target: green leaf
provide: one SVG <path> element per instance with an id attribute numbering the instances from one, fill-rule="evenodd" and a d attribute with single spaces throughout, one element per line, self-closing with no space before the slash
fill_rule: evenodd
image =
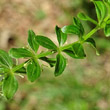
<path id="1" fill-rule="evenodd" d="M 57 48 L 57 46 L 48 38 L 43 36 L 37 35 L 35 38 L 36 40 L 39 44 L 40 45 L 48 49 L 51 49 L 56 50 Z"/>
<path id="2" fill-rule="evenodd" d="M 100 55 L 96 48 L 96 44 L 93 38 L 88 38 L 85 42 L 89 43 L 96 51 L 96 55 Z"/>
<path id="3" fill-rule="evenodd" d="M 105 37 L 110 37 L 110 24 L 106 24 L 105 28 L 104 29 L 104 34 L 107 36 Z"/>
<path id="4" fill-rule="evenodd" d="M 80 21 L 79 19 L 74 17 L 73 19 L 73 23 L 80 31 L 80 36 L 81 38 L 84 34 L 84 30 L 83 26 Z"/>
<path id="5" fill-rule="evenodd" d="M 23 67 L 19 69 L 15 72 L 17 73 L 24 74 L 26 74 L 26 69 Z"/>
<path id="6" fill-rule="evenodd" d="M 55 66 L 56 62 L 56 59 L 54 58 L 42 57 L 40 59 L 48 63 L 50 66 L 51 67 Z"/>
<path id="7" fill-rule="evenodd" d="M 16 92 L 18 88 L 18 83 L 16 79 L 13 75 L 9 75 L 6 77 L 5 78 L 3 82 L 2 90 L 4 95 L 7 99 L 11 99 L 14 95 Z"/>
<path id="8" fill-rule="evenodd" d="M 14 58 L 23 58 L 32 57 L 32 53 L 28 50 L 24 48 L 11 48 L 9 52 L 10 56 Z"/>
<path id="9" fill-rule="evenodd" d="M 29 81 L 34 82 L 38 77 L 39 79 L 39 77 L 41 73 L 41 69 L 39 64 L 37 60 L 37 62 L 35 62 L 32 60 L 28 65 L 26 70 L 27 72 L 27 76 Z"/>
<path id="10" fill-rule="evenodd" d="M 97 22 L 85 14 L 80 12 L 77 16 L 78 16 L 78 18 L 82 19 L 80 20 L 89 21 L 93 23 L 93 24 L 97 24 Z"/>
<path id="11" fill-rule="evenodd" d="M 88 20 L 88 16 L 81 12 L 77 15 L 79 19 L 80 18 L 82 20 L 88 21 L 86 20 Z"/>
<path id="12" fill-rule="evenodd" d="M 80 31 L 78 27 L 73 25 L 67 25 L 69 26 L 64 26 L 61 30 L 63 33 L 68 34 L 73 34 L 80 35 Z"/>
<path id="13" fill-rule="evenodd" d="M 55 71 L 54 73 L 56 77 L 57 76 L 61 75 L 64 70 L 66 66 L 66 58 L 63 57 L 63 55 L 59 54 L 56 56 L 57 62 L 56 60 Z"/>
<path id="14" fill-rule="evenodd" d="M 65 34 L 61 31 L 61 27 L 60 29 L 57 25 L 55 29 L 56 31 L 57 39 L 59 43 L 59 45 L 62 45 L 66 42 L 67 38 L 67 34 Z"/>
<path id="15" fill-rule="evenodd" d="M 86 57 L 82 44 L 78 43 L 76 43 L 72 45 L 72 49 L 75 54 L 75 57 L 81 59 L 85 58 Z"/>
<path id="16" fill-rule="evenodd" d="M 62 51 L 68 55 L 73 58 L 77 58 L 75 54 L 72 49 L 72 48 L 73 47 L 69 48 Z"/>
<path id="17" fill-rule="evenodd" d="M 102 22 L 106 15 L 107 11 L 105 4 L 104 5 L 103 1 L 94 1 L 95 6 L 98 20 L 100 24 Z"/>
<path id="18" fill-rule="evenodd" d="M 0 65 L 4 66 L 5 67 L 12 67 L 13 66 L 13 62 L 11 57 L 10 57 L 8 53 L 3 50 L 0 49 Z"/>
<path id="19" fill-rule="evenodd" d="M 28 43 L 31 48 L 32 48 L 36 53 L 39 47 L 39 44 L 36 42 L 35 37 L 36 36 L 34 32 L 31 30 L 29 30 L 28 33 Z"/>

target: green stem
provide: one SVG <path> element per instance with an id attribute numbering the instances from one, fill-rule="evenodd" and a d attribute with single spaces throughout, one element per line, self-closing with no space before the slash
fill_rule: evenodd
<path id="1" fill-rule="evenodd" d="M 84 37 L 84 41 L 88 39 L 89 38 L 100 29 L 99 26 L 96 26 L 95 28 L 86 35 Z"/>
<path id="2" fill-rule="evenodd" d="M 93 24 L 97 25 L 97 21 L 93 20 L 95 19 L 89 18 L 88 17 L 88 21 L 92 22 Z"/>
<path id="3" fill-rule="evenodd" d="M 18 65 L 17 65 L 11 70 L 14 72 L 18 70 L 23 67 L 26 62 L 25 62 L 23 63 L 22 63 Z"/>
<path id="4" fill-rule="evenodd" d="M 99 26 L 96 26 L 95 28 L 86 35 L 84 36 L 84 40 L 82 41 L 79 40 L 73 43 L 66 45 L 62 47 L 61 46 L 61 50 L 64 50 L 69 48 L 74 44 L 80 42 L 82 43 L 89 38 L 100 29 Z"/>
<path id="5" fill-rule="evenodd" d="M 55 51 L 46 51 L 48 52 L 43 52 L 38 55 L 37 56 L 38 59 L 42 57 L 48 56 L 49 55 L 53 55 L 51 54 L 55 53 Z"/>
<path id="6" fill-rule="evenodd" d="M 66 49 L 71 48 L 72 45 L 79 42 L 79 40 L 75 42 L 64 46 L 60 47 L 61 50 L 65 50 Z"/>

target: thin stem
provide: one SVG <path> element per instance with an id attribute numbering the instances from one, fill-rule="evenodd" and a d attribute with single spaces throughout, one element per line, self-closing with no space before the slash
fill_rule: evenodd
<path id="1" fill-rule="evenodd" d="M 17 65 L 11 70 L 14 72 L 18 70 L 23 67 L 26 62 L 25 62 L 23 63 L 22 63 L 18 65 Z"/>
<path id="2" fill-rule="evenodd" d="M 55 51 L 46 51 L 48 52 L 43 52 L 38 55 L 37 54 L 37 58 L 45 57 L 46 56 L 51 55 L 55 53 Z"/>
<path id="3" fill-rule="evenodd" d="M 97 21 L 93 20 L 95 19 L 89 18 L 88 17 L 88 21 L 92 22 L 93 24 L 97 25 Z"/>
<path id="4" fill-rule="evenodd" d="M 84 37 L 84 41 L 88 39 L 89 38 L 100 29 L 99 26 L 96 26 L 95 28 L 86 35 Z"/>
<path id="5" fill-rule="evenodd" d="M 72 45 L 79 42 L 79 40 L 75 42 L 61 47 L 60 49 L 63 50 L 70 48 L 71 48 Z"/>

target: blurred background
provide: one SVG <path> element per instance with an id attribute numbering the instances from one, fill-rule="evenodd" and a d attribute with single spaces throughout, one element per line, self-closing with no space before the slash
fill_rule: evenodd
<path id="1" fill-rule="evenodd" d="M 12 101 L 5 101 L 4 97 L 0 96 L 0 110 L 110 110 L 110 43 L 110 39 L 104 37 L 103 31 L 100 31 L 93 36 L 97 44 L 97 49 L 99 50 L 100 56 L 96 56 L 94 49 L 84 44 L 86 55 L 87 53 L 87 58 L 82 60 L 77 60 L 66 56 L 68 59 L 68 63 L 67 67 L 65 71 L 62 75 L 58 77 L 54 77 L 54 68 L 50 68 L 46 66 L 42 67 L 44 68 L 41 77 L 34 83 L 29 82 L 26 77 L 23 78 L 19 77 L 16 78 L 19 80 L 19 88 Z M 12 47 L 21 47 L 27 45 L 27 36 L 28 38 L 27 32 L 30 28 L 37 34 L 41 34 L 50 37 L 57 45 L 56 37 L 54 29 L 56 25 L 62 27 L 68 24 L 72 24 L 72 20 L 73 16 L 76 16 L 78 12 L 84 12 L 96 20 L 96 13 L 95 15 L 94 5 L 88 0 L 0 0 L 0 48 L 8 51 Z M 85 28 L 86 32 L 89 32 L 95 26 L 88 22 L 82 22 Z M 68 36 L 68 43 L 72 42 L 78 38 L 75 36 Z"/>

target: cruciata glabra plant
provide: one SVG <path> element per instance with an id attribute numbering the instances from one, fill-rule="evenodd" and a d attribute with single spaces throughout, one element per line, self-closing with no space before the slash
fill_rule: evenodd
<path id="1" fill-rule="evenodd" d="M 57 26 L 55 28 L 57 38 L 59 46 L 58 44 L 58 46 L 51 40 L 47 37 L 41 35 L 37 35 L 31 30 L 28 31 L 28 44 L 26 47 L 20 48 L 11 48 L 8 53 L 3 50 L 0 50 L 0 83 L 2 88 L 2 92 L 4 96 L 8 99 L 11 99 L 14 95 L 16 92 L 18 88 L 18 83 L 15 76 L 19 73 L 20 74 L 26 74 L 29 81 L 33 82 L 39 78 L 41 74 L 41 66 L 39 63 L 41 60 L 47 62 L 50 66 L 51 67 L 55 67 L 54 75 L 57 76 L 61 75 L 63 72 L 65 70 L 67 61 L 63 53 L 65 53 L 69 56 L 76 59 L 82 59 L 86 57 L 86 55 L 83 48 L 83 44 L 86 43 L 90 44 L 96 51 L 97 56 L 98 54 L 96 47 L 96 44 L 93 38 L 90 38 L 93 34 L 97 32 L 98 30 L 103 29 L 106 37 L 109 37 L 110 35 L 110 0 L 90 0 L 94 3 L 96 11 L 97 17 L 97 21 L 91 18 L 85 14 L 83 13 L 79 13 L 76 18 L 75 16 L 73 19 L 73 23 L 72 25 L 68 25 L 61 28 Z M 86 21 L 88 21 L 96 25 L 96 27 L 86 34 L 83 26 L 80 21 L 80 19 Z M 78 41 L 68 44 L 64 45 L 67 40 L 67 35 L 69 34 L 74 34 L 78 36 Z M 19 59 L 17 58 L 22 58 L 26 59 L 26 61 L 20 64 L 17 64 L 13 62 L 13 59 Z M 44 51 L 38 54 L 39 45 L 40 46 L 41 46 L 48 49 L 48 51 L 44 52 Z M 47 56 L 51 55 L 54 54 L 56 55 L 56 58 L 51 58 Z"/>

